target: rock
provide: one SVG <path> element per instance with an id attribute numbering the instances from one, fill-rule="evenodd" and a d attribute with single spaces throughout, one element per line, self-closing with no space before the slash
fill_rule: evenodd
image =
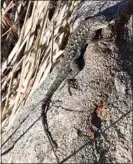
<path id="1" fill-rule="evenodd" d="M 127 30 L 119 39 L 114 36 L 112 32 L 111 32 L 106 35 L 106 31 L 103 30 L 101 35 L 103 39 L 96 42 L 94 42 L 88 45 L 84 55 L 85 65 L 81 72 L 76 77 L 80 89 L 76 90 L 72 89 L 72 96 L 70 96 L 67 89 L 67 85 L 63 83 L 53 96 L 47 114 L 48 127 L 53 139 L 57 145 L 53 145 L 49 140 L 44 132 L 40 116 L 41 105 L 40 100 L 43 99 L 47 89 L 55 76 L 56 72 L 51 74 L 47 79 L 35 92 L 24 107 L 20 107 L 17 117 L 12 127 L 7 134 L 3 134 L 3 143 L 10 135 L 10 139 L 7 142 L 3 144 L 2 150 L 3 154 L 2 159 L 3 163 L 7 163 L 10 159 L 15 163 L 58 163 L 56 162 L 64 163 L 93 163 L 97 162 L 102 163 L 132 163 L 132 100 L 133 92 L 132 94 L 133 74 L 133 51 L 132 46 L 133 42 L 131 32 L 130 22 Z M 101 9 L 100 2 L 99 3 L 99 10 Z M 93 5 L 96 5 L 94 0 Z M 11 150 L 7 150 L 11 147 Z"/>

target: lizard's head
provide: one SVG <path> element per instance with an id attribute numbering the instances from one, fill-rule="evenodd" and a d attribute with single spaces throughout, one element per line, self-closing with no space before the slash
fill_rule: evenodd
<path id="1" fill-rule="evenodd" d="M 91 18 L 90 22 L 91 20 L 90 29 L 92 29 L 94 31 L 102 28 L 106 28 L 109 24 L 110 23 L 106 21 L 104 16 L 99 16 L 95 17 Z"/>

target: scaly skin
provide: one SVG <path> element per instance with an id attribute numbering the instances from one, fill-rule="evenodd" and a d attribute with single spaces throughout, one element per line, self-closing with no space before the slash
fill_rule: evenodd
<path id="1" fill-rule="evenodd" d="M 71 77 L 74 78 L 79 71 L 79 70 L 75 64 L 74 66 L 74 63 L 75 59 L 79 58 L 82 49 L 83 49 L 87 42 L 91 41 L 94 38 L 96 30 L 106 27 L 107 27 L 108 23 L 109 22 L 106 22 L 104 18 L 100 16 L 101 17 L 93 18 L 83 21 L 74 32 L 71 36 L 66 47 L 64 51 L 64 60 L 61 62 L 56 79 L 53 82 L 51 86 L 48 90 L 43 100 L 42 111 L 42 120 L 44 128 L 45 131 L 47 135 L 49 134 L 48 138 L 49 137 L 51 138 L 50 132 L 48 132 L 46 114 L 46 109 L 45 109 L 47 104 L 54 93 L 66 78 L 71 74 Z M 47 128 L 47 133 L 46 131 Z"/>
<path id="2" fill-rule="evenodd" d="M 83 21 L 83 23 L 78 26 L 78 27 L 71 36 L 66 47 L 64 51 L 64 59 L 61 63 L 59 68 L 57 77 L 56 78 L 53 82 L 51 86 L 48 90 L 46 94 L 44 99 L 43 100 L 43 108 L 47 103 L 50 98 L 51 98 L 54 93 L 65 79 L 66 79 L 70 72 L 75 72 L 75 70 L 74 65 L 72 65 L 74 60 L 78 58 L 80 55 L 81 50 L 83 49 L 87 42 L 92 41 L 90 40 L 94 39 L 95 34 L 96 30 L 106 27 L 107 27 L 108 23 L 105 21 L 103 17 L 97 17 L 99 18 L 94 18 L 87 20 Z M 77 73 L 77 69 L 76 72 L 76 73 L 71 76 L 75 77 Z M 42 112 L 43 114 L 43 111 Z"/>

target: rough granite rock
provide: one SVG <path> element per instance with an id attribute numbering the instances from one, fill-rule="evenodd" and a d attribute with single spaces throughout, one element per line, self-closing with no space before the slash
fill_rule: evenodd
<path id="1" fill-rule="evenodd" d="M 127 29 L 124 36 L 118 39 L 107 29 L 102 31 L 103 39 L 88 45 L 84 55 L 85 65 L 83 69 L 76 77 L 80 90 L 72 90 L 72 96 L 70 96 L 67 89 L 67 85 L 63 83 L 61 87 L 57 90 L 52 98 L 47 115 L 49 129 L 54 140 L 57 144 L 58 148 L 52 147 L 43 129 L 40 117 L 41 109 L 40 110 L 41 104 L 37 105 L 39 101 L 43 98 L 46 91 L 56 74 L 56 68 L 52 74 L 35 92 L 24 107 L 20 107 L 18 114 L 18 116 L 8 134 L 3 134 L 3 143 L 15 130 L 15 132 L 5 144 L 2 148 L 2 152 L 3 152 L 11 147 L 11 150 L 2 156 L 2 162 L 6 163 L 11 160 L 15 163 L 58 163 L 56 162 L 65 163 L 132 163 L 132 117 L 133 77 L 133 40 L 132 36 L 131 23 L 128 24 Z M 103 4 L 99 1 L 95 5 L 95 1 L 91 2 L 94 6 L 97 4 L 100 9 L 97 11 L 102 11 Z M 29 114 L 26 120 L 22 120 Z M 111 5 L 115 3 L 113 2 L 109 4 Z M 35 106 L 34 110 L 31 109 Z M 108 1 L 104 3 L 105 5 Z"/>

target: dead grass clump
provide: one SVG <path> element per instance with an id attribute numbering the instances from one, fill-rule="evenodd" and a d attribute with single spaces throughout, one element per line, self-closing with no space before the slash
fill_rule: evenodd
<path id="1" fill-rule="evenodd" d="M 7 127 L 6 124 L 11 125 L 15 117 L 18 108 L 20 104 L 24 104 L 29 97 L 35 90 L 44 80 L 48 74 L 53 64 L 56 60 L 62 53 L 67 39 L 70 31 L 69 28 L 69 18 L 79 1 L 72 1 L 62 2 L 54 1 L 56 2 L 48 1 L 16 1 L 5 1 L 3 5 L 2 12 L 2 68 L 1 72 L 2 74 L 2 78 L 1 82 L 2 86 L 1 90 L 2 92 L 2 128 Z"/>

